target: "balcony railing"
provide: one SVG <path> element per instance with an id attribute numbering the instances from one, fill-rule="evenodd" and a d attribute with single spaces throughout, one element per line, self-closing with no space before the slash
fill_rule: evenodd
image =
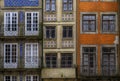
<path id="1" fill-rule="evenodd" d="M 57 15 L 55 14 L 44 14 L 44 21 L 56 21 L 57 19 Z"/>
<path id="2" fill-rule="evenodd" d="M 62 21 L 74 21 L 74 15 L 72 14 L 62 14 Z"/>
<path id="3" fill-rule="evenodd" d="M 55 40 L 44 40 L 44 48 L 56 48 L 57 46 L 57 41 Z"/>
<path id="4" fill-rule="evenodd" d="M 81 67 L 80 66 L 81 72 L 80 74 L 86 76 L 95 76 L 97 72 L 96 69 L 96 67 L 90 67 L 86 65 L 85 67 L 85 65 Z"/>
<path id="5" fill-rule="evenodd" d="M 80 66 L 80 71 L 81 69 L 80 74 L 80 75 L 85 76 L 98 76 L 98 74 L 97 66 L 92 67 L 85 65 L 84 66 Z M 114 76 L 118 73 L 117 72 L 116 68 L 110 69 L 110 67 L 102 66 L 100 71 L 102 72 L 98 73 L 101 74 L 99 76 Z M 106 67 L 106 68 L 105 69 L 105 67 Z"/>
<path id="6" fill-rule="evenodd" d="M 68 39 L 63 39 L 62 42 L 62 47 L 65 48 L 73 48 L 74 47 L 74 43 L 73 40 L 68 40 L 70 39 L 66 40 Z"/>
<path id="7" fill-rule="evenodd" d="M 13 68 L 17 68 L 15 69 L 24 68 L 40 68 L 40 66 L 41 62 L 40 64 L 41 60 L 38 56 L 27 56 L 23 58 L 24 57 L 16 57 L 12 56 L 15 58 L 6 58 L 5 60 L 5 57 L 1 58 L 0 59 L 0 68 L 8 68 L 6 69 Z"/>
<path id="8" fill-rule="evenodd" d="M 38 27 L 37 28 L 35 24 L 35 27 L 34 24 L 30 24 L 31 26 L 26 29 L 25 26 L 25 24 L 18 24 L 14 27 L 9 26 L 9 28 L 8 25 L 4 24 L 2 24 L 0 28 L 0 36 L 39 36 L 37 35 L 42 34 L 42 28 L 39 28 L 41 27 L 38 23 L 37 26 L 40 26 Z M 6 25 L 7 27 L 5 27 Z"/>

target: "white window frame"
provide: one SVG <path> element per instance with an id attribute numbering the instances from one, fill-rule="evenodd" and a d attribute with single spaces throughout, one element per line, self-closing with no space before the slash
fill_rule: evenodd
<path id="1" fill-rule="evenodd" d="M 96 12 L 81 12 L 80 15 L 80 33 L 82 34 L 86 33 L 84 34 L 94 34 L 98 33 L 98 13 Z M 82 18 L 84 14 L 89 14 L 87 15 L 91 14 L 95 14 L 96 16 L 96 21 L 95 25 L 96 23 L 96 27 L 95 30 L 96 28 L 95 32 L 86 32 L 82 31 L 82 27 L 83 29 L 82 24 Z"/>
<path id="2" fill-rule="evenodd" d="M 18 44 L 16 43 L 5 43 L 4 45 L 4 68 L 17 68 L 18 60 Z M 14 63 L 11 62 L 13 60 L 11 59 L 10 60 L 10 63 L 6 63 L 5 61 L 6 57 L 5 59 L 6 53 L 5 55 L 6 51 L 6 46 L 5 48 L 6 45 L 10 45 L 10 58 L 11 58 L 11 57 L 12 55 L 12 45 L 16 45 L 16 62 Z"/>
<path id="3" fill-rule="evenodd" d="M 31 78 L 31 80 L 29 80 L 29 81 L 33 81 L 33 77 L 36 76 L 37 77 L 37 81 L 39 81 L 39 76 L 37 75 L 26 75 L 25 77 L 25 81 L 28 81 L 27 79 L 27 76 Z"/>
<path id="4" fill-rule="evenodd" d="M 101 66 L 102 64 L 102 48 L 105 47 L 114 47 L 116 51 L 115 50 L 115 54 L 116 60 L 115 58 L 116 66 L 116 70 L 115 75 L 117 73 L 118 67 L 117 69 L 118 64 L 117 59 L 118 56 L 117 51 L 117 46 L 115 45 L 101 45 L 101 60 L 100 58 L 101 62 Z M 102 65 L 101 67 L 101 75 L 102 73 Z"/>
<path id="5" fill-rule="evenodd" d="M 100 27 L 101 31 L 100 29 L 101 33 L 109 34 L 113 33 L 111 34 L 116 34 L 118 30 L 118 18 L 117 20 L 118 17 L 116 12 L 102 12 L 100 13 L 101 19 L 101 29 Z M 113 32 L 103 32 L 102 29 L 102 15 L 104 15 L 105 14 L 109 14 L 107 15 L 112 14 L 116 15 L 115 16 L 115 22 L 116 20 L 115 25 L 115 31 Z"/>
<path id="6" fill-rule="evenodd" d="M 30 35 L 38 35 L 39 33 L 39 12 L 25 12 L 25 35 L 29 36 Z M 27 22 L 28 18 L 27 20 L 27 14 L 30 13 L 31 14 L 31 18 L 30 22 L 31 20 L 30 26 L 31 24 L 30 28 L 31 30 L 30 31 L 26 29 L 28 28 L 27 25 L 28 23 Z M 34 21 L 33 23 L 34 19 L 33 13 L 34 15 L 34 13 L 37 14 L 37 23 L 38 21 L 37 26 L 37 30 L 34 30 L 34 25 L 33 27 Z M 35 15 L 35 17 L 36 17 L 36 16 Z M 36 26 L 36 23 L 35 24 Z"/>
<path id="7" fill-rule="evenodd" d="M 95 71 L 97 75 L 98 66 L 97 63 L 98 63 L 97 58 L 98 60 L 98 46 L 96 45 L 81 45 L 80 48 L 80 57 L 81 61 L 80 59 L 80 65 L 81 65 L 82 65 L 83 59 L 83 57 L 82 53 L 83 55 L 82 48 L 85 47 L 95 47 L 96 49 L 96 58 L 95 63 L 96 61 L 95 65 L 96 63 L 96 69 L 95 67 L 96 71 Z M 82 67 L 80 66 L 80 71 L 82 74 Z M 91 76 L 92 76 L 92 75 L 91 74 Z"/>
<path id="8" fill-rule="evenodd" d="M 5 36 L 17 36 L 18 35 L 18 12 L 4 12 L 4 34 Z M 13 24 L 16 25 L 16 30 L 14 31 L 12 29 L 13 29 L 13 26 L 12 26 Z M 10 25 L 10 29 L 8 30 L 7 26 Z M 14 20 L 16 23 L 12 23 L 13 20 Z M 16 16 L 13 16 L 14 14 L 16 14 Z M 16 18 L 16 19 L 13 19 L 13 18 Z M 9 14 L 9 16 L 7 16 Z M 9 17 L 9 19 L 8 18 Z M 7 25 L 7 24 L 9 24 Z M 9 20 L 10 19 L 10 20 Z M 9 23 L 10 22 L 10 23 Z"/>
<path id="9" fill-rule="evenodd" d="M 25 43 L 25 63 L 25 68 L 38 68 L 39 62 L 39 54 L 38 50 L 39 48 L 38 47 L 38 43 Z M 29 56 L 30 55 L 30 61 L 32 62 L 26 62 L 28 60 L 29 60 L 27 56 L 29 55 L 26 55 L 27 53 L 27 49 L 26 51 L 27 48 L 28 50 L 27 45 L 30 45 L 30 50 L 28 52 L 30 52 Z M 34 50 L 32 49 L 36 49 L 32 46 L 35 45 L 37 45 L 36 52 L 35 50 L 36 54 L 35 56 L 34 54 Z M 33 60 L 36 60 L 37 62 L 38 63 L 33 62 Z M 32 58 L 34 57 L 33 56 L 37 57 L 37 59 Z"/>
<path id="10" fill-rule="evenodd" d="M 4 77 L 4 81 L 6 81 L 6 77 L 9 76 L 10 77 L 10 81 L 13 81 L 13 77 L 16 77 L 16 81 L 17 81 L 17 76 L 13 75 L 5 75 Z M 14 81 L 15 81 L 15 80 L 14 79 Z"/>

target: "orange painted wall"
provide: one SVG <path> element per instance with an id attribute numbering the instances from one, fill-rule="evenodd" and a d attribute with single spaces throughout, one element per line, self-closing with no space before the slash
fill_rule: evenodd
<path id="1" fill-rule="evenodd" d="M 101 25 L 100 22 L 101 24 L 100 19 L 100 12 L 117 12 L 118 10 L 118 3 L 116 2 L 104 2 L 100 1 L 100 0 L 96 2 L 91 2 L 93 1 L 89 2 L 83 2 L 81 1 L 80 3 L 80 0 L 77 0 L 77 65 L 80 66 L 80 45 L 89 45 L 87 44 L 92 45 L 97 45 L 98 51 L 97 55 L 98 57 L 97 56 L 98 60 L 97 58 L 98 65 L 97 70 L 98 68 L 98 73 L 100 73 L 100 51 L 101 51 L 100 49 L 101 45 L 112 45 L 114 44 L 115 36 L 118 34 L 104 34 L 100 33 L 100 29 Z M 97 34 L 80 34 L 80 12 L 97 12 L 98 16 L 98 22 L 97 20 L 98 26 L 97 24 L 98 32 Z M 78 68 L 78 75 L 80 71 L 80 69 L 79 68 L 80 68 L 79 66 Z"/>

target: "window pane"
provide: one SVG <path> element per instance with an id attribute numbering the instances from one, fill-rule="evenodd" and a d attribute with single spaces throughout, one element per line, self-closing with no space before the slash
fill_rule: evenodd
<path id="1" fill-rule="evenodd" d="M 91 14 L 87 15 L 89 14 L 84 14 L 82 20 L 82 28 L 83 32 L 95 32 L 96 30 L 96 16 L 93 14 Z"/>
<path id="2" fill-rule="evenodd" d="M 17 52 L 16 45 L 12 45 L 12 62 L 15 63 L 16 61 L 17 56 Z"/>
<path id="3" fill-rule="evenodd" d="M 45 57 L 46 59 L 46 67 L 52 68 L 53 67 L 57 67 L 57 54 L 53 54 L 49 53 L 50 54 L 47 53 Z"/>
<path id="4" fill-rule="evenodd" d="M 115 51 L 115 47 L 102 47 L 102 66 L 101 64 L 102 68 L 102 71 L 103 75 L 111 75 L 115 74 L 116 70 L 116 64 Z"/>
<path id="5" fill-rule="evenodd" d="M 51 26 L 47 26 L 46 29 L 46 38 L 55 38 L 55 27 Z"/>
<path id="6" fill-rule="evenodd" d="M 63 26 L 63 38 L 71 38 L 73 33 L 72 32 L 72 26 Z"/>
<path id="7" fill-rule="evenodd" d="M 33 13 L 33 31 L 37 31 L 38 29 L 38 22 L 39 24 L 38 19 L 38 13 Z"/>
<path id="8" fill-rule="evenodd" d="M 5 76 L 5 81 L 10 81 L 10 76 Z"/>
<path id="9" fill-rule="evenodd" d="M 116 24 L 115 15 L 113 14 L 103 14 L 102 17 L 102 31 L 105 32 L 114 32 L 115 30 L 115 25 L 116 27 L 115 22 Z"/>
<path id="10" fill-rule="evenodd" d="M 55 0 L 52 0 L 52 2 L 51 6 L 52 4 L 51 9 L 53 11 L 55 11 Z"/>
<path id="11" fill-rule="evenodd" d="M 92 75 L 96 74 L 96 48 L 94 47 L 83 47 L 82 50 L 83 50 L 82 53 L 82 67 L 81 65 L 82 69 L 82 73 L 86 75 Z"/>
<path id="12" fill-rule="evenodd" d="M 27 26 L 27 31 L 31 31 L 31 22 L 32 24 L 31 18 L 32 14 L 31 13 L 27 13 L 27 22 L 26 20 Z"/>
<path id="13" fill-rule="evenodd" d="M 72 53 L 62 53 L 61 56 L 61 67 L 65 67 L 63 68 L 68 67 L 72 67 L 73 62 L 73 58 Z"/>
<path id="14" fill-rule="evenodd" d="M 64 11 L 68 11 L 72 10 L 73 3 L 72 0 L 63 0 L 63 9 Z"/>

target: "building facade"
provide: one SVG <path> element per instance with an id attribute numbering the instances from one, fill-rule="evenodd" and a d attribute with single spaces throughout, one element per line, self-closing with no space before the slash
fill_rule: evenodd
<path id="1" fill-rule="evenodd" d="M 119 47 L 120 49 L 119 42 L 120 42 L 119 37 L 120 33 L 119 29 L 120 23 L 119 24 L 120 18 L 120 0 L 0 0 L 0 81 L 120 81 L 120 62 Z"/>
<path id="2" fill-rule="evenodd" d="M 77 65 L 78 65 L 77 69 L 77 73 L 78 81 L 100 81 L 120 81 L 118 80 L 119 74 L 119 55 L 118 50 L 119 52 L 118 46 L 119 42 L 118 40 L 119 36 L 118 25 L 118 4 L 117 0 L 77 0 L 77 48 Z"/>
<path id="3" fill-rule="evenodd" d="M 40 81 L 41 77 L 41 71 L 42 45 L 42 0 L 1 0 L 0 7 L 0 80 L 3 81 Z"/>
<path id="4" fill-rule="evenodd" d="M 43 5 L 43 31 L 44 29 L 43 38 L 43 67 L 41 75 L 42 75 L 42 80 L 45 81 L 65 81 L 63 80 L 70 81 L 75 81 L 76 73 L 75 69 L 76 61 L 76 26 L 76 0 L 44 0 Z"/>

